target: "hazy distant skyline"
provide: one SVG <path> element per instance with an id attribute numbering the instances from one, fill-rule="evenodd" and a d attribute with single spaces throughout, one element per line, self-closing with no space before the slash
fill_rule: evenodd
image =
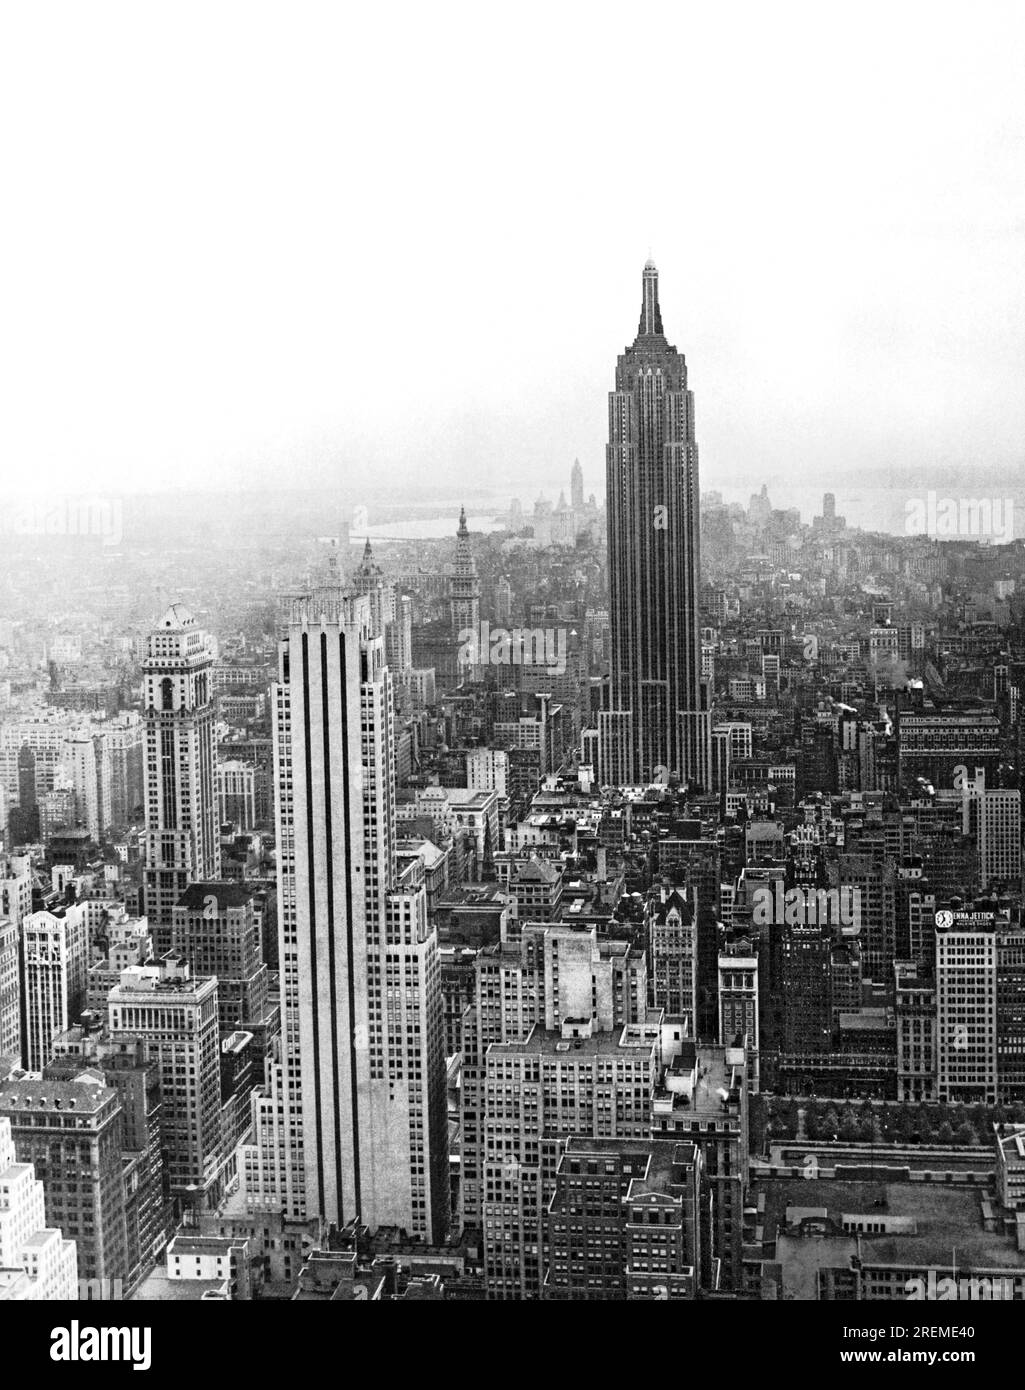
<path id="1" fill-rule="evenodd" d="M 862 5 L 842 12 L 817 6 L 521 6 L 501 13 L 475 6 L 150 7 L 102 4 L 9 8 L 0 27 L 0 85 L 8 207 L 0 321 L 5 399 L 0 419 L 3 488 L 127 492 L 183 487 L 428 484 L 450 495 L 466 480 L 530 502 L 582 460 L 587 492 L 604 492 L 604 447 L 615 357 L 636 333 L 642 266 L 650 251 L 658 265 L 666 336 L 685 354 L 696 399 L 702 489 L 844 488 L 854 469 L 975 469 L 1020 470 L 1025 454 L 1025 256 L 1025 14 L 1019 5 L 963 7 Z"/>

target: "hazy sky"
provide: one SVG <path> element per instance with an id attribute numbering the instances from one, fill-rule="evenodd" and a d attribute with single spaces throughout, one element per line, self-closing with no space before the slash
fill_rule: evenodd
<path id="1" fill-rule="evenodd" d="M 761 475 L 827 485 L 852 468 L 960 464 L 1020 469 L 1025 452 L 1025 6 L 989 4 L 571 4 L 107 4 L 6 6 L 0 28 L 4 256 L 0 262 L 0 476 L 7 486 L 110 491 L 237 484 L 437 481 L 447 492 L 467 479 L 533 496 L 543 479 L 564 477 L 579 454 L 588 490 L 603 491 L 606 402 L 616 355 L 636 332 L 642 263 L 655 255 L 667 334 L 688 356 L 706 489 Z"/>

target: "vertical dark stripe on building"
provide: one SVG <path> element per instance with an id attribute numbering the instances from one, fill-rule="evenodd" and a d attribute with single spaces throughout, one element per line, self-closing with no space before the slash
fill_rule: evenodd
<path id="1" fill-rule="evenodd" d="M 350 1034 L 349 1039 L 354 1200 L 356 1215 L 362 1219 L 360 1160 L 360 1138 L 358 1109 L 353 920 L 351 829 L 350 782 L 347 693 L 347 666 L 344 634 L 339 633 L 339 642 L 343 778 L 343 804 L 345 864 L 347 979 Z M 361 881 L 365 901 L 365 865 L 364 877 Z M 362 805 L 357 811 L 362 817 Z"/>
<path id="2" fill-rule="evenodd" d="M 307 823 L 306 832 L 308 875 L 309 936 L 311 959 L 311 986 L 313 1037 L 313 1064 L 319 1210 L 323 1214 L 325 1205 L 323 1173 L 321 1086 L 320 1079 L 317 950 L 316 932 L 317 928 L 315 882 L 314 831 L 312 785 L 311 728 L 310 714 L 308 634 L 304 632 L 301 639 L 302 661 L 306 810 Z"/>
<path id="3" fill-rule="evenodd" d="M 333 1090 L 334 1162 L 339 1226 L 347 1220 L 343 1198 L 344 1191 L 341 1161 L 340 1093 L 338 1042 L 338 1010 L 336 966 L 334 898 L 334 853 L 332 823 L 331 736 L 329 716 L 329 694 L 327 633 L 322 631 L 320 639 L 321 683 L 321 706 L 325 797 L 324 802 L 324 817 L 327 906 L 332 1085 Z M 351 979 L 351 958 L 348 973 Z"/>

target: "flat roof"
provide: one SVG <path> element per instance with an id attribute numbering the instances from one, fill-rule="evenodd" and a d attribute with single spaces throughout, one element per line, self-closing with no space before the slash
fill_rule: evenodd
<path id="1" fill-rule="evenodd" d="M 22 1248 L 43 1248 L 56 1238 L 64 1245 L 72 1243 L 64 1240 L 62 1230 L 58 1228 L 40 1228 L 25 1238 L 22 1242 Z"/>
<path id="2" fill-rule="evenodd" d="M 488 1055 L 507 1056 L 528 1053 L 559 1059 L 571 1060 L 575 1058 L 604 1055 L 650 1055 L 656 1043 L 653 1037 L 640 1039 L 631 1035 L 627 1026 L 608 1032 L 597 1032 L 585 1037 L 564 1037 L 561 1030 L 551 1030 L 535 1025 L 526 1039 L 519 1042 L 493 1043 L 488 1048 Z"/>
<path id="3" fill-rule="evenodd" d="M 165 1273 L 155 1271 L 146 1277 L 133 1296 L 132 1301 L 201 1301 L 206 1293 L 219 1295 L 227 1291 L 228 1279 L 170 1279 Z"/>
<path id="4" fill-rule="evenodd" d="M 1025 1251 L 1018 1251 L 1012 1239 L 983 1229 L 982 1194 L 977 1186 L 956 1186 L 952 1184 L 864 1182 L 829 1179 L 756 1180 L 754 1188 L 765 1193 L 764 1239 L 770 1242 L 785 1223 L 786 1207 L 805 1208 L 811 1203 L 826 1208 L 829 1217 L 839 1222 L 840 1215 L 881 1218 L 885 1216 L 914 1218 L 915 1234 L 860 1234 L 863 1263 L 948 1267 L 955 1258 L 959 1267 L 984 1268 L 1005 1267 L 1025 1270 Z"/>
<path id="5" fill-rule="evenodd" d="M 578 1158 L 634 1155 L 645 1160 L 645 1167 L 630 1178 L 628 1193 L 632 1197 L 648 1192 L 667 1192 L 672 1180 L 674 1165 L 678 1163 L 693 1164 L 696 1146 L 691 1141 L 665 1137 L 639 1138 L 606 1138 L 594 1139 L 579 1135 L 567 1136 L 565 1150 L 558 1163 L 561 1172 L 566 1159 L 572 1157 Z"/>
<path id="6" fill-rule="evenodd" d="M 741 1069 L 726 1062 L 726 1048 L 721 1046 L 696 1046 L 691 1040 L 684 1040 L 684 1045 L 695 1049 L 697 1075 L 693 1091 L 686 1105 L 681 1095 L 681 1109 L 694 1116 L 723 1116 L 723 1099 L 721 1090 L 731 1094 L 735 1076 Z M 695 1061 L 688 1062 L 684 1056 L 682 1067 L 671 1066 L 670 1071 L 689 1072 Z M 666 1092 L 660 1092 L 660 1097 L 664 1099 Z"/>
<path id="7" fill-rule="evenodd" d="M 181 907 L 194 911 L 205 911 L 210 897 L 215 900 L 217 910 L 242 907 L 253 900 L 254 895 L 253 891 L 245 888 L 235 881 L 211 881 L 190 884 L 177 900 L 175 907 Z"/>
<path id="8" fill-rule="evenodd" d="M 187 1232 L 181 1232 L 172 1238 L 167 1248 L 169 1254 L 190 1254 L 194 1255 L 203 1253 L 226 1255 L 233 1248 L 237 1248 L 240 1242 L 237 1238 Z"/>
<path id="9" fill-rule="evenodd" d="M 1000 1134 L 997 1126 L 997 1140 L 1001 1153 L 1007 1158 L 1012 1158 L 1016 1156 L 1025 1160 L 1025 1125 L 1014 1125 L 1008 1133 Z"/>
<path id="10" fill-rule="evenodd" d="M 456 787 L 437 788 L 450 803 L 464 807 L 483 809 L 493 801 L 497 800 L 497 793 L 493 790 L 485 790 Z M 432 788 L 423 788 L 422 792 L 431 792 Z"/>

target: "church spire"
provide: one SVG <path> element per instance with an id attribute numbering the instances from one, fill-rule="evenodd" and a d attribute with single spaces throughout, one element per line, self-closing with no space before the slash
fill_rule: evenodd
<path id="1" fill-rule="evenodd" d="M 653 260 L 649 258 L 644 268 L 642 280 L 642 307 L 638 331 L 638 336 L 664 336 L 658 297 L 658 272 Z"/>

